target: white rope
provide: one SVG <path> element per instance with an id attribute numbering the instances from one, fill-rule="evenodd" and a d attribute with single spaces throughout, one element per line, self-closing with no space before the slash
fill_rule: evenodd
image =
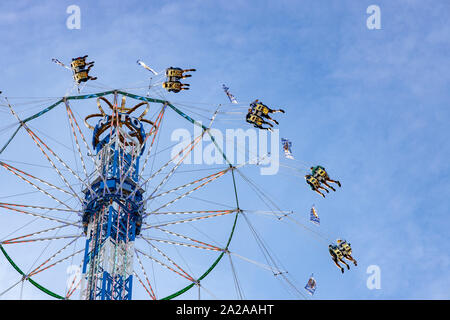
<path id="1" fill-rule="evenodd" d="M 147 227 L 142 228 L 142 230 L 159 227 L 163 226 L 172 225 L 189 222 L 203 220 L 201 219 L 206 219 L 220 216 L 236 212 L 236 210 L 231 210 L 228 212 L 220 213 L 212 215 L 203 216 L 189 219 L 180 220 L 163 223 L 162 223 L 155 225 L 150 225 L 146 223 L 144 223 Z"/>
<path id="2" fill-rule="evenodd" d="M 272 272 L 272 273 L 277 274 L 285 273 L 286 271 L 281 270 L 265 264 L 258 262 L 242 256 L 234 252 L 228 251 L 231 254 L 243 260 L 258 266 L 262 268 Z"/>

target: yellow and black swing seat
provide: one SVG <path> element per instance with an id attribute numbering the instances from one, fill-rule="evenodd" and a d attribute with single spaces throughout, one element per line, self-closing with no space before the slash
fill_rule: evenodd
<path id="1" fill-rule="evenodd" d="M 327 177 L 327 175 L 326 171 L 320 168 L 318 168 L 316 172 L 317 175 L 323 177 Z"/>
<path id="2" fill-rule="evenodd" d="M 85 71 L 81 71 L 74 74 L 74 78 L 76 82 L 80 82 L 88 79 L 89 78 L 87 70 L 83 70 Z"/>
<path id="3" fill-rule="evenodd" d="M 178 91 L 190 89 L 187 87 L 185 88 L 181 82 L 177 81 L 167 81 L 162 84 L 162 86 L 167 90 L 169 90 Z"/>
<path id="4" fill-rule="evenodd" d="M 179 68 L 170 68 L 166 69 L 166 76 L 169 77 L 182 78 L 183 76 L 183 70 Z"/>
<path id="5" fill-rule="evenodd" d="M 338 260 L 341 260 L 343 257 L 343 253 L 337 248 L 331 248 L 331 251 L 334 253 Z"/>
<path id="6" fill-rule="evenodd" d="M 86 66 L 86 62 L 85 58 L 78 58 L 80 59 L 73 60 L 71 63 L 71 67 L 72 69 L 83 68 Z"/>
<path id="7" fill-rule="evenodd" d="M 352 252 L 352 250 L 348 243 L 344 242 L 339 245 L 343 248 L 343 249 L 346 254 L 350 255 Z"/>
<path id="8" fill-rule="evenodd" d="M 254 110 L 258 112 L 262 112 L 262 114 L 267 115 L 269 114 L 269 108 L 266 106 L 260 103 L 256 103 L 254 107 Z"/>
<path id="9" fill-rule="evenodd" d="M 320 185 L 320 183 L 315 177 L 311 176 L 310 176 L 306 178 L 306 181 L 312 185 L 317 189 Z"/>
<path id="10" fill-rule="evenodd" d="M 256 124 L 259 126 L 261 126 L 263 122 L 262 122 L 261 118 L 253 114 L 250 114 L 247 119 L 249 123 L 250 122 Z"/>

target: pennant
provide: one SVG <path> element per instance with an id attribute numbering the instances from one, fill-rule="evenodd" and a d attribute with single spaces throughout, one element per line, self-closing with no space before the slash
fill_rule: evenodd
<path id="1" fill-rule="evenodd" d="M 282 138 L 281 140 L 283 148 L 286 158 L 290 159 L 294 159 L 294 158 L 292 154 L 291 148 L 292 144 L 288 139 Z"/>
<path id="2" fill-rule="evenodd" d="M 222 86 L 224 91 L 228 97 L 231 103 L 236 104 L 238 104 L 238 102 L 234 96 L 235 95 L 233 95 L 229 92 L 229 88 L 223 84 Z"/>
<path id="3" fill-rule="evenodd" d="M 312 274 L 309 279 L 305 287 L 305 289 L 311 296 L 314 295 L 316 288 L 316 280 L 313 278 L 313 274 Z"/>
<path id="4" fill-rule="evenodd" d="M 312 206 L 310 213 L 310 221 L 315 224 L 318 225 L 320 225 L 320 219 L 314 206 Z"/>

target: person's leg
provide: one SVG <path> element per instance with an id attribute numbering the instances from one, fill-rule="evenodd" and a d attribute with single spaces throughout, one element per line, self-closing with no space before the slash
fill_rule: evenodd
<path id="1" fill-rule="evenodd" d="M 339 261 L 343 263 L 347 268 L 349 271 L 350 268 L 348 264 L 342 259 L 339 259 Z"/>
<path id="2" fill-rule="evenodd" d="M 316 189 L 314 189 L 314 191 L 321 195 L 324 199 L 325 197 L 325 195 L 318 190 Z"/>
<path id="3" fill-rule="evenodd" d="M 258 127 L 263 130 L 267 130 L 271 132 L 273 131 L 271 127 L 266 127 L 268 128 L 264 127 L 260 126 L 262 127 Z"/>
<path id="4" fill-rule="evenodd" d="M 344 273 L 344 268 L 340 266 L 337 260 L 337 258 L 333 257 L 333 261 L 337 267 L 341 270 L 342 273 Z"/>
<path id="5" fill-rule="evenodd" d="M 273 122 L 278 125 L 279 125 L 278 121 L 277 121 L 273 119 L 269 116 L 265 116 L 265 118 Z"/>
<path id="6" fill-rule="evenodd" d="M 346 257 L 348 260 L 353 262 L 355 266 L 357 266 L 357 262 L 351 255 L 347 254 Z"/>
<path id="7" fill-rule="evenodd" d="M 262 127 L 262 125 L 253 124 L 255 125 L 253 126 L 261 130 L 268 130 L 268 128 Z"/>
<path id="8" fill-rule="evenodd" d="M 321 186 L 320 186 L 317 188 L 325 190 L 328 194 L 329 192 L 329 190 Z"/>
<path id="9" fill-rule="evenodd" d="M 334 191 L 336 191 L 333 187 L 327 184 L 326 181 L 321 182 L 326 186 Z"/>
<path id="10" fill-rule="evenodd" d="M 271 127 L 272 127 L 274 126 L 270 123 L 266 121 L 263 121 L 263 124 L 266 124 L 270 126 Z"/>
<path id="11" fill-rule="evenodd" d="M 327 180 L 328 181 L 336 184 L 340 187 L 341 187 L 341 183 L 338 181 L 333 180 L 328 177 Z"/>

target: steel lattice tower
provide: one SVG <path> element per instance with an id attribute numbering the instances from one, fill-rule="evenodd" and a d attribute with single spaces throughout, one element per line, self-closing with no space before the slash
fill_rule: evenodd
<path id="1" fill-rule="evenodd" d="M 93 129 L 93 137 L 92 144 L 95 151 L 95 158 L 96 172 L 94 180 L 84 192 L 85 204 L 83 211 L 83 224 L 86 237 L 84 260 L 82 270 L 82 283 L 81 298 L 91 300 L 130 300 L 132 296 L 134 247 L 135 238 L 140 232 L 144 207 L 143 198 L 144 191 L 139 187 L 139 159 L 145 147 L 146 135 L 140 118 L 147 112 L 149 106 L 140 117 L 136 118 L 129 115 L 137 108 L 125 109 L 125 97 L 123 97 L 121 108 L 117 108 L 116 97 L 113 106 L 104 98 L 100 98 L 96 101 L 103 116 Z M 111 115 L 106 115 L 100 105 L 100 99 L 106 101 L 113 111 Z"/>

